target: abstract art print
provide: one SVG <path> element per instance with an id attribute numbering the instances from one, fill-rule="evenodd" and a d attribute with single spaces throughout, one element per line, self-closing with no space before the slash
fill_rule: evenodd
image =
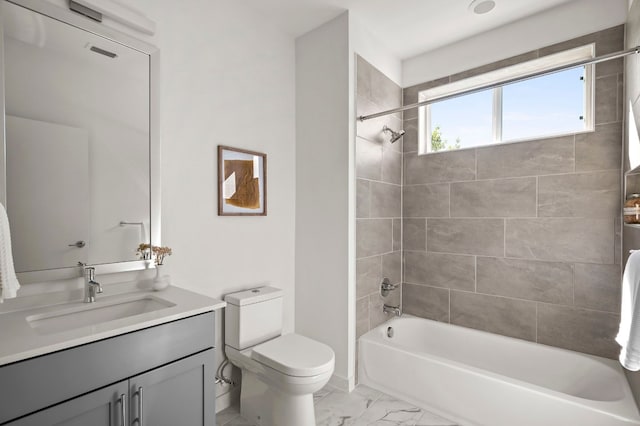
<path id="1" fill-rule="evenodd" d="M 227 216 L 267 216 L 266 199 L 266 154 L 224 146 L 218 146 L 218 215 Z"/>

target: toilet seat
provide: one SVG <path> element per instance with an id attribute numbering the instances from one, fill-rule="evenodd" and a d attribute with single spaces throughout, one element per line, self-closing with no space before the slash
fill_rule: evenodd
<path id="1" fill-rule="evenodd" d="M 251 353 L 251 358 L 260 363 L 288 376 L 301 377 L 308 377 L 320 375 L 333 370 L 335 359 L 333 350 L 327 345 L 294 333 L 289 333 L 253 347 Z"/>

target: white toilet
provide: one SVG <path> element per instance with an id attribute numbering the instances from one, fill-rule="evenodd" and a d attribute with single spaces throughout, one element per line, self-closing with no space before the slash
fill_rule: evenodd
<path id="1" fill-rule="evenodd" d="M 294 333 L 282 335 L 283 299 L 283 290 L 271 287 L 262 287 L 226 295 L 225 328 L 225 352 L 230 361 L 242 370 L 242 380 L 240 408 L 242 417 L 258 426 L 316 426 L 312 393 L 321 389 L 329 380 L 334 370 L 334 352 L 329 346 L 311 339 Z"/>

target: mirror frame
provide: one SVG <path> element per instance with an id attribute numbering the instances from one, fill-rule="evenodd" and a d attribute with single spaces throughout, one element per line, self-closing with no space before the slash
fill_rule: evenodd
<path id="1" fill-rule="evenodd" d="M 136 50 L 149 56 L 149 95 L 149 128 L 150 192 L 150 242 L 154 245 L 161 245 L 161 191 L 159 119 L 159 48 L 99 23 L 79 14 L 55 5 L 44 0 L 0 0 L 26 8 L 64 23 Z M 4 57 L 4 30 L 2 18 L 2 8 L 0 8 L 0 172 L 0 200 L 6 207 L 6 192 L 5 93 Z M 21 284 L 61 280 L 81 277 L 83 272 L 81 267 L 65 267 L 61 268 L 16 273 Z M 106 274 L 155 268 L 152 260 L 135 260 L 92 265 L 98 274 Z"/>

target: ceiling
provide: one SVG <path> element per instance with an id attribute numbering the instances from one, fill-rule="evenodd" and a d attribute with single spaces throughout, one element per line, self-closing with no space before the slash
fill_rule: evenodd
<path id="1" fill-rule="evenodd" d="M 557 6 L 579 0 L 495 0 L 496 6 L 491 12 L 483 15 L 476 15 L 469 10 L 470 0 L 241 0 L 248 6 L 273 22 L 285 32 L 295 37 L 299 36 L 330 20 L 346 10 L 350 10 L 354 16 L 384 43 L 389 51 L 401 59 L 406 59 L 421 53 L 459 41 Z"/>

